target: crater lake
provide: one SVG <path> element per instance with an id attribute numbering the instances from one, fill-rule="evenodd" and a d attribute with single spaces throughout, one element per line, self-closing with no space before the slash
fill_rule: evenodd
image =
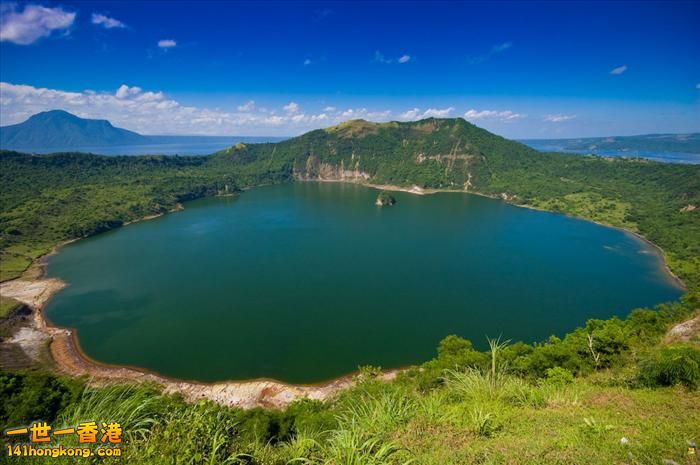
<path id="1" fill-rule="evenodd" d="M 208 382 L 266 377 L 297 384 L 319 382 L 353 372 L 362 364 L 392 368 L 423 362 L 433 357 L 439 340 L 450 334 L 462 335 L 484 350 L 487 336 L 534 343 L 567 332 L 591 319 L 625 315 L 632 309 L 675 299 L 683 293 L 666 271 L 657 250 L 630 233 L 561 215 L 516 207 L 497 200 L 461 193 L 442 193 L 420 196 L 395 191 L 396 205 L 376 207 L 377 190 L 353 184 L 302 182 L 251 189 L 238 196 L 203 199 L 187 203 L 184 211 L 141 222 L 69 244 L 48 260 L 47 275 L 64 280 L 69 285 L 52 299 L 44 311 L 55 325 L 76 328 L 81 349 L 90 357 L 104 363 L 142 367 L 170 377 Z"/>

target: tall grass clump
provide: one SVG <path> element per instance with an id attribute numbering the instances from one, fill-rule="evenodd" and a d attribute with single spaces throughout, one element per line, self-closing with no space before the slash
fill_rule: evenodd
<path id="1" fill-rule="evenodd" d="M 416 414 L 415 402 L 410 394 L 404 390 L 401 389 L 389 392 L 383 391 L 377 394 L 369 394 L 361 396 L 349 403 L 337 417 L 340 426 L 356 426 L 372 434 L 380 434 L 393 431 L 408 422 L 412 416 Z"/>
<path id="2" fill-rule="evenodd" d="M 324 460 L 318 463 L 337 465 L 407 465 L 415 462 L 410 456 L 409 451 L 399 447 L 394 442 L 383 440 L 377 437 L 373 437 L 355 426 L 336 430 L 332 432 L 330 438 L 323 449 Z"/>
<path id="3" fill-rule="evenodd" d="M 85 388 L 80 399 L 59 416 L 56 423 L 68 426 L 75 426 L 82 422 L 88 421 L 103 422 L 117 422 L 121 425 L 125 441 L 142 440 L 149 435 L 153 427 L 159 423 L 164 417 L 165 398 L 159 392 L 156 386 L 145 384 L 141 385 L 115 385 L 98 388 Z"/>
<path id="4" fill-rule="evenodd" d="M 493 435 L 500 427 L 497 422 L 495 413 L 486 411 L 480 407 L 475 407 L 470 414 L 470 424 L 472 432 L 478 436 L 489 437 Z"/>
<path id="5" fill-rule="evenodd" d="M 500 362 L 499 357 L 501 353 L 507 346 L 510 341 L 509 340 L 501 342 L 500 337 L 496 339 L 487 338 L 491 362 L 490 365 L 490 380 L 495 390 L 498 386 L 499 380 L 506 372 L 505 367 Z"/>
<path id="6" fill-rule="evenodd" d="M 489 347 L 490 362 L 487 369 L 470 367 L 463 370 L 448 369 L 444 373 L 444 381 L 447 391 L 461 398 L 475 402 L 504 401 L 513 401 L 511 403 L 541 405 L 542 401 L 538 399 L 537 388 L 521 378 L 510 373 L 506 364 L 502 359 L 501 354 L 507 346 L 508 341 L 501 342 L 500 339 L 488 339 Z"/>
<path id="7" fill-rule="evenodd" d="M 443 423 L 448 423 L 454 420 L 455 413 L 450 409 L 449 397 L 445 390 L 440 389 L 431 391 L 428 393 L 418 396 L 416 400 L 418 411 L 417 415 L 425 421 L 436 424 Z"/>
<path id="8" fill-rule="evenodd" d="M 147 450 L 150 454 L 151 460 L 157 457 L 168 458 L 179 463 L 199 464 L 220 463 L 224 464 L 233 463 L 247 451 L 239 445 L 238 422 L 236 416 L 236 411 L 207 401 L 201 401 L 194 404 L 189 404 L 178 402 L 169 405 L 166 422 L 161 426 L 156 428 L 152 436 Z M 135 454 L 143 455 L 143 451 L 135 450 Z"/>

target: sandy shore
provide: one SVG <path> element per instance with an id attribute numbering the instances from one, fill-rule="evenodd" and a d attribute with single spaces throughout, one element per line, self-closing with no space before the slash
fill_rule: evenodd
<path id="1" fill-rule="evenodd" d="M 230 407 L 250 408 L 258 406 L 273 407 L 282 407 L 297 399 L 304 398 L 323 400 L 353 383 L 352 376 L 348 376 L 317 385 L 290 385 L 272 380 L 254 380 L 242 382 L 223 382 L 210 384 L 175 380 L 140 369 L 107 365 L 91 360 L 82 353 L 76 341 L 75 332 L 70 329 L 54 327 L 43 318 L 42 309 L 53 294 L 65 287 L 65 283 L 57 279 L 42 279 L 28 280 L 19 279 L 0 283 L 0 294 L 18 300 L 31 308 L 33 312 L 32 324 L 22 327 L 6 342 L 18 344 L 27 355 L 36 360 L 38 356 L 37 352 L 48 343 L 51 357 L 58 371 L 64 374 L 77 377 L 88 376 L 90 384 L 99 385 L 111 382 L 135 381 L 140 382 L 154 382 L 163 386 L 165 393 L 181 393 L 187 401 L 207 399 Z M 396 371 L 384 373 L 383 379 L 391 379 L 396 375 Z"/>

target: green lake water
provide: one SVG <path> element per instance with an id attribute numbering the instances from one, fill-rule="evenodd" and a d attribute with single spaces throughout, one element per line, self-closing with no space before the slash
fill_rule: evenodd
<path id="1" fill-rule="evenodd" d="M 188 203 L 184 211 L 129 226 L 70 244 L 49 260 L 48 275 L 65 280 L 70 285 L 54 297 L 46 308 L 47 317 L 57 325 L 76 328 L 82 350 L 97 361 L 143 367 L 171 377 L 208 381 L 267 377 L 295 383 L 317 382 L 349 373 L 367 364 L 390 368 L 432 359 L 439 340 L 450 334 L 462 335 L 484 349 L 487 336 L 532 342 L 567 332 L 591 319 L 627 314 L 631 309 L 675 299 L 682 293 L 667 277 L 658 256 L 646 243 L 622 231 L 559 215 L 514 207 L 499 201 L 466 194 L 449 193 L 421 196 L 395 192 L 396 206 L 375 207 L 376 190 L 348 184 L 297 183 L 253 189 L 237 197 L 206 199 Z"/>

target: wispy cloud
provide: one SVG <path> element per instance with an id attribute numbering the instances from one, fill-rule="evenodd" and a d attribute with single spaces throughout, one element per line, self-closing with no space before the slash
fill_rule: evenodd
<path id="1" fill-rule="evenodd" d="M 312 60 L 308 58 L 304 60 L 303 63 L 304 66 L 307 66 L 312 64 Z"/>
<path id="2" fill-rule="evenodd" d="M 249 112 L 255 109 L 255 101 L 251 100 L 249 100 L 244 104 L 237 107 L 237 110 L 241 112 Z"/>
<path id="3" fill-rule="evenodd" d="M 551 114 L 544 116 L 543 120 L 547 122 L 558 123 L 569 121 L 577 117 L 574 115 L 552 114 Z"/>
<path id="4" fill-rule="evenodd" d="M 386 64 L 403 64 L 407 63 L 413 59 L 409 54 L 405 54 L 397 58 L 388 58 L 383 55 L 380 51 L 375 51 L 374 62 Z"/>
<path id="5" fill-rule="evenodd" d="M 697 88 L 695 89 L 700 89 L 700 83 L 697 83 L 695 87 Z"/>
<path id="6" fill-rule="evenodd" d="M 527 115 L 514 112 L 510 110 L 481 110 L 471 109 L 464 113 L 464 118 L 470 121 L 483 120 L 492 120 L 505 121 L 505 122 L 518 120 L 526 117 Z"/>
<path id="7" fill-rule="evenodd" d="M 453 106 L 441 109 L 435 108 L 430 108 L 424 111 L 419 108 L 414 108 L 410 110 L 404 112 L 399 115 L 399 119 L 404 120 L 417 120 L 431 117 L 440 118 L 444 118 L 449 116 L 455 110 Z"/>
<path id="8" fill-rule="evenodd" d="M 470 64 L 478 64 L 483 62 L 487 60 L 493 56 L 504 52 L 513 47 L 513 43 L 509 41 L 498 44 L 493 45 L 488 52 L 481 55 L 472 56 L 467 58 L 467 62 Z"/>
<path id="9" fill-rule="evenodd" d="M 611 70 L 610 73 L 612 75 L 620 75 L 624 73 L 628 69 L 627 65 L 622 65 Z"/>
<path id="10" fill-rule="evenodd" d="M 76 16 L 75 12 L 66 11 L 59 7 L 52 8 L 35 5 L 26 5 L 23 10 L 19 11 L 15 3 L 2 3 L 0 7 L 0 41 L 6 41 L 21 45 L 28 45 L 43 37 L 48 37 L 52 32 L 62 30 L 67 31 L 73 23 Z"/>
<path id="11" fill-rule="evenodd" d="M 162 48 L 163 49 L 167 49 L 171 48 L 176 47 L 177 44 L 175 40 L 169 39 L 158 40 L 158 47 Z"/>
<path id="12" fill-rule="evenodd" d="M 101 14 L 93 13 L 91 19 L 92 24 L 99 25 L 107 29 L 120 28 L 125 28 L 126 26 L 124 23 L 114 18 L 109 17 Z"/>
<path id="13" fill-rule="evenodd" d="M 329 8 L 320 8 L 318 9 L 313 10 L 313 19 L 316 21 L 321 21 L 328 17 L 333 15 L 335 11 Z"/>
<path id="14" fill-rule="evenodd" d="M 509 49 L 513 46 L 512 42 L 505 42 L 503 43 L 494 45 L 491 50 L 491 53 L 494 54 L 500 53 Z"/>

